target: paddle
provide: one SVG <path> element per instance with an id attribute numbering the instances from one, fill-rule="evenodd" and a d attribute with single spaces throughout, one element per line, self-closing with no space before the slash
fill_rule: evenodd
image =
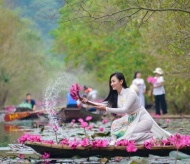
<path id="1" fill-rule="evenodd" d="M 9 114 L 7 114 L 4 116 L 4 120 L 7 122 L 12 121 L 17 119 L 21 119 L 29 116 L 36 113 L 45 112 L 45 110 L 39 110 L 35 111 L 31 111 L 21 112 L 17 112 Z"/>
<path id="2" fill-rule="evenodd" d="M 95 106 L 99 106 L 97 104 L 93 102 L 87 101 L 88 106 L 89 105 L 92 105 L 94 107 Z M 78 96 L 80 101 L 82 101 L 82 99 L 83 99 L 80 95 L 78 91 Z"/>

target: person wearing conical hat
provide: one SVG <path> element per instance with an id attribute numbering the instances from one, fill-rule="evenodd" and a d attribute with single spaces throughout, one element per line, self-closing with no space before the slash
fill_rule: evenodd
<path id="1" fill-rule="evenodd" d="M 160 109 L 162 109 L 162 113 L 165 114 L 167 114 L 167 106 L 165 98 L 165 93 L 164 82 L 163 73 L 164 73 L 162 69 L 158 67 L 159 68 L 156 68 L 153 72 L 155 75 L 156 82 L 153 85 L 153 94 L 155 99 L 155 103 L 156 113 L 158 115 L 160 115 Z"/>

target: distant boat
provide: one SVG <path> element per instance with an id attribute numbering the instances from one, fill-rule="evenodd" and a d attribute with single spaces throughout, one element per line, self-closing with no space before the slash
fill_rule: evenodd
<path id="1" fill-rule="evenodd" d="M 32 110 L 28 108 L 18 107 L 17 107 L 15 112 L 13 113 L 20 112 L 25 112 L 32 111 Z M 39 118 L 38 115 L 38 113 L 35 113 L 31 115 L 22 119 L 19 120 L 31 119 L 35 119 Z"/>
<path id="2" fill-rule="evenodd" d="M 43 152 L 50 153 L 50 158 L 55 158 L 72 157 L 77 155 L 78 156 L 82 157 L 97 156 L 95 155 L 107 157 L 120 156 L 126 156 L 124 157 L 131 156 L 138 156 L 147 157 L 150 155 L 149 154 L 161 156 L 168 156 L 171 151 L 175 151 L 177 149 L 173 146 L 152 146 L 152 148 L 150 150 L 145 148 L 144 145 L 137 145 L 136 148 L 139 149 L 135 152 L 132 152 L 130 153 L 126 151 L 126 147 L 124 146 L 109 146 L 101 148 L 92 148 L 91 146 L 85 147 L 78 146 L 76 149 L 72 149 L 68 146 L 64 146 L 60 144 L 48 144 L 37 142 L 31 142 L 27 141 L 26 140 L 25 145 L 30 147 L 32 148 L 37 152 L 41 154 L 45 153 Z M 179 149 L 179 151 L 190 155 L 190 147 L 184 147 L 181 149 Z"/>
<path id="3" fill-rule="evenodd" d="M 101 119 L 102 115 L 103 114 L 98 114 L 85 110 L 87 109 L 73 108 L 62 108 L 58 113 L 59 121 L 64 122 L 69 122 L 73 120 L 74 118 L 76 121 L 80 118 L 84 119 L 84 121 L 87 116 L 91 116 L 92 118 L 91 122 L 92 121 L 97 121 Z"/>

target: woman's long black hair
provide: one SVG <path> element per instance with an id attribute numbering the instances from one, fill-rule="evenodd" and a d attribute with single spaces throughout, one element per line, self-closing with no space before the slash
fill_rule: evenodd
<path id="1" fill-rule="evenodd" d="M 128 88 L 126 82 L 125 78 L 123 74 L 119 72 L 116 72 L 110 75 L 109 84 L 109 93 L 105 100 L 103 100 L 108 102 L 108 106 L 113 108 L 117 108 L 117 103 L 118 95 L 117 91 L 112 89 L 111 84 L 111 79 L 113 76 L 117 76 L 116 77 L 119 81 L 122 80 L 123 80 L 122 86 L 124 87 L 122 88 Z"/>
<path id="2" fill-rule="evenodd" d="M 134 74 L 134 79 L 138 78 L 136 77 L 138 73 L 141 73 L 138 71 L 137 70 Z"/>

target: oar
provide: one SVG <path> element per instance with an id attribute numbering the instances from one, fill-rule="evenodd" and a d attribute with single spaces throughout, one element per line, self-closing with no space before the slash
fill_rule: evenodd
<path id="1" fill-rule="evenodd" d="M 45 112 L 45 110 L 39 110 L 35 111 L 31 111 L 21 112 L 17 112 L 9 114 L 6 114 L 4 117 L 4 119 L 6 122 L 11 121 L 18 119 L 21 119 L 29 116 L 36 113 Z"/>
<path id="2" fill-rule="evenodd" d="M 97 104 L 93 102 L 87 101 L 87 104 L 94 106 L 92 107 L 99 106 Z M 82 101 L 82 97 L 80 95 L 78 91 L 78 96 L 80 101 Z"/>

